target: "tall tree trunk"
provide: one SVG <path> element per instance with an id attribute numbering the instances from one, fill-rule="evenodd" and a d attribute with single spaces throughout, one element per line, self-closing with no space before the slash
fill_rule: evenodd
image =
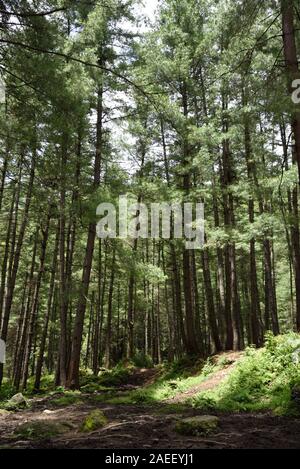
<path id="1" fill-rule="evenodd" d="M 29 294 L 29 283 L 28 281 L 29 277 L 29 273 L 30 272 L 26 271 L 24 285 L 19 313 L 16 338 L 15 343 L 14 357 L 13 366 L 13 376 L 14 378 L 16 367 L 17 369 L 17 363 L 20 344 L 22 336 L 22 332 L 24 325 L 24 319 L 25 315 L 26 305 L 27 294 Z"/>
<path id="2" fill-rule="evenodd" d="M 57 315 L 59 304 L 59 289 L 55 284 L 54 290 L 52 306 L 51 311 L 49 329 L 49 336 L 47 350 L 47 354 L 45 362 L 49 373 L 53 373 L 55 365 L 55 361 L 56 355 L 55 351 L 58 350 L 58 341 L 55 327 L 57 322 Z M 58 369 L 56 366 L 56 373 Z M 59 360 L 59 357 L 56 358 Z"/>
<path id="3" fill-rule="evenodd" d="M 128 294 L 128 298 L 127 321 L 127 350 L 126 357 L 129 361 L 133 358 L 134 354 L 134 286 L 135 284 L 134 279 L 134 275 L 132 272 L 129 279 Z M 135 253 L 137 249 L 137 241 L 135 238 L 133 252 Z"/>
<path id="4" fill-rule="evenodd" d="M 58 254 L 59 240 L 59 222 L 56 236 L 53 254 L 53 259 L 51 269 L 49 289 L 46 312 L 44 320 L 44 324 L 40 343 L 39 352 L 36 369 L 35 376 L 34 390 L 37 391 L 40 389 L 40 385 L 43 365 L 44 363 L 44 355 L 45 351 L 48 332 L 50 318 L 52 309 L 55 285 L 57 258 Z"/>
<path id="5" fill-rule="evenodd" d="M 236 252 L 234 240 L 230 240 L 225 248 L 225 272 L 226 280 L 225 303 L 226 325 L 227 331 L 226 348 L 237 350 L 243 348 L 243 332 L 238 287 L 236 261 Z M 224 212 L 224 223 L 227 228 L 231 229 L 235 226 L 234 204 L 234 200 L 231 188 L 234 179 L 232 163 L 232 157 L 230 149 L 230 144 L 228 139 L 224 137 L 222 148 L 222 160 L 223 172 L 222 177 Z M 229 129 L 227 110 L 228 106 L 227 99 L 223 96 L 222 100 L 223 112 L 223 120 L 222 124 L 224 133 L 227 133 Z"/>
<path id="6" fill-rule="evenodd" d="M 2 208 L 3 195 L 4 193 L 5 181 L 7 173 L 8 166 L 8 162 L 9 156 L 7 151 L 4 157 L 3 165 L 1 169 L 0 188 L 0 212 Z"/>
<path id="7" fill-rule="evenodd" d="M 91 351 L 92 336 L 93 332 L 94 324 L 94 311 L 95 293 L 96 292 L 92 291 L 90 303 L 89 321 L 88 326 L 87 342 L 85 358 L 85 368 L 87 369 L 89 366 Z"/>
<path id="8" fill-rule="evenodd" d="M 65 238 L 66 222 L 66 178 L 67 156 L 67 135 L 63 133 L 62 138 L 60 168 L 60 202 L 59 206 L 60 216 L 60 227 L 59 250 L 59 266 L 60 306 L 60 325 L 59 356 L 57 376 L 57 385 L 66 386 L 67 374 L 67 287 L 66 264 L 66 242 Z"/>
<path id="9" fill-rule="evenodd" d="M 188 354 L 193 355 L 197 354 L 199 352 L 199 348 L 195 333 L 195 317 L 194 306 L 193 289 L 192 266 L 190 249 L 183 249 L 183 283 L 185 306 L 186 343 L 186 350 Z M 182 135 L 182 147 L 184 172 L 183 177 L 183 188 L 185 197 L 189 196 L 191 186 L 189 165 L 190 151 L 187 132 L 188 132 L 187 124 L 188 114 L 188 105 L 186 85 L 184 82 L 181 90 L 183 114 L 186 121 L 186 125 L 184 129 L 184 135 Z"/>
<path id="10" fill-rule="evenodd" d="M 102 241 L 103 240 L 99 239 L 98 248 L 98 285 L 96 310 L 95 325 L 95 330 L 93 344 L 93 360 L 92 364 L 93 374 L 97 376 L 99 369 L 99 347 L 100 333 L 101 311 L 101 291 L 102 269 Z"/>
<path id="11" fill-rule="evenodd" d="M 16 215 L 14 218 L 14 208 L 17 213 L 18 208 L 19 190 L 21 189 L 16 190 L 16 185 L 14 184 L 12 197 L 8 220 L 6 238 L 3 258 L 1 272 L 0 297 L 0 329 L 1 331 L 2 319 L 2 313 L 4 305 L 5 290 L 7 274 L 11 269 L 8 269 L 9 252 L 11 249 L 11 259 L 13 259 L 14 245 L 14 240 L 17 227 L 16 224 Z"/>
<path id="12" fill-rule="evenodd" d="M 294 20 L 294 11 L 295 5 L 293 0 L 281 0 L 282 18 L 283 45 L 286 69 L 288 77 L 288 90 L 291 96 L 293 89 L 292 84 L 294 80 L 300 78 L 296 45 L 295 29 Z M 298 167 L 299 185 L 300 183 L 300 114 L 299 110 L 293 113 L 292 118 L 292 129 L 295 143 L 294 146 L 295 162 L 297 163 Z"/>
<path id="13" fill-rule="evenodd" d="M 115 262 L 116 248 L 114 244 L 113 247 L 112 259 L 111 268 L 111 273 L 109 289 L 108 300 L 107 321 L 106 334 L 105 357 L 105 368 L 109 369 L 111 367 L 112 363 L 112 325 L 113 303 L 113 292 L 114 288 L 115 268 Z"/>
<path id="14" fill-rule="evenodd" d="M 259 293 L 257 277 L 256 252 L 255 245 L 255 240 L 253 237 L 250 241 L 250 251 L 249 255 L 250 259 L 250 316 L 251 338 L 251 342 L 257 346 L 260 346 L 262 342 L 262 333 L 260 325 L 261 323 L 261 315 Z M 253 182 L 253 174 L 254 168 L 251 141 L 251 137 L 249 123 L 247 117 L 245 117 L 244 127 L 245 139 L 245 153 L 247 169 L 248 179 Z M 249 196 L 248 209 L 249 223 L 254 224 L 254 203 L 253 196 Z M 248 101 L 244 99 L 244 106 Z"/>
<path id="15" fill-rule="evenodd" d="M 199 349 L 200 357 L 204 357 L 206 353 L 205 351 L 204 334 L 202 328 L 203 324 L 203 318 L 201 312 L 201 308 L 199 296 L 198 283 L 197 267 L 196 262 L 195 250 L 191 250 L 191 255 L 192 270 L 193 284 L 194 297 L 195 319 L 195 330 L 198 337 Z"/>
<path id="16" fill-rule="evenodd" d="M 205 296 L 207 305 L 208 317 L 211 335 L 214 343 L 215 349 L 218 352 L 222 350 L 222 346 L 220 341 L 217 321 L 216 318 L 215 308 L 211 280 L 209 261 L 209 256 L 208 249 L 204 248 L 201 252 L 202 265 L 204 281 L 205 289 Z"/>
<path id="17" fill-rule="evenodd" d="M 82 279 L 75 321 L 73 329 L 71 354 L 68 378 L 68 387 L 73 388 L 79 388 L 79 374 L 80 358 L 82 339 L 83 327 L 86 308 L 86 304 L 89 288 L 90 279 L 96 233 L 96 221 L 94 221 L 89 224 L 88 234 L 84 259 L 83 268 Z M 95 191 L 100 186 L 100 176 L 101 170 L 103 130 L 102 128 L 103 110 L 103 89 L 101 85 L 98 91 L 96 143 L 96 151 L 94 163 L 94 179 L 93 183 Z"/>
<path id="18" fill-rule="evenodd" d="M 41 230 L 42 232 L 41 250 L 40 257 L 40 263 L 35 285 L 35 289 L 34 293 L 33 302 L 29 319 L 29 324 L 27 340 L 25 351 L 25 356 L 24 361 L 22 383 L 22 388 L 25 389 L 27 384 L 29 363 L 31 352 L 33 340 L 34 329 L 36 324 L 39 296 L 42 278 L 44 273 L 44 267 L 45 263 L 46 253 L 49 231 L 51 212 L 49 211 L 45 225 Z"/>
<path id="19" fill-rule="evenodd" d="M 26 194 L 24 210 L 22 219 L 18 235 L 18 238 L 14 255 L 14 259 L 11 274 L 9 277 L 7 285 L 7 293 L 5 299 L 5 304 L 4 311 L 1 334 L 1 339 L 5 342 L 7 338 L 8 327 L 11 310 L 16 282 L 20 259 L 23 243 L 25 233 L 28 223 L 29 211 L 31 202 L 35 173 L 36 151 L 34 148 L 32 157 L 31 164 L 27 193 Z M 1 387 L 3 376 L 3 364 L 0 364 L 0 385 Z"/>
<path id="20" fill-rule="evenodd" d="M 285 62 L 288 79 L 288 92 L 292 95 L 293 88 L 292 86 L 293 80 L 300 78 L 296 45 L 294 18 L 294 10 L 295 6 L 293 1 L 289 0 L 281 0 L 283 42 Z M 293 255 L 295 278 L 296 304 L 296 320 L 297 330 L 300 331 L 300 241 L 298 203 L 298 192 L 296 187 L 293 191 L 292 200 L 294 220 L 292 232 L 292 241 L 294 256 Z M 299 110 L 295 110 L 292 114 L 291 126 L 294 139 L 293 150 L 293 163 L 298 165 L 298 188 L 300 184 L 300 114 Z"/>
<path id="21" fill-rule="evenodd" d="M 182 307 L 182 301 L 180 271 L 179 273 L 177 254 L 173 239 L 174 233 L 174 221 L 172 215 L 171 222 L 171 241 L 170 245 L 171 253 L 171 258 L 173 274 L 174 298 L 174 309 L 176 316 L 176 321 L 179 325 L 179 332 L 181 340 L 186 350 L 186 334 L 184 325 L 184 321 Z M 168 187 L 171 187 L 171 184 L 169 170 L 169 166 L 165 136 L 164 124 L 161 119 L 161 134 L 163 154 L 164 161 L 165 173 L 166 178 Z M 182 347 L 177 339 L 177 353 L 181 354 L 180 353 Z"/>
<path id="22" fill-rule="evenodd" d="M 226 328 L 229 321 L 226 321 L 225 306 L 225 284 L 224 261 L 224 249 L 218 246 L 216 249 L 217 257 L 217 301 L 217 314 L 219 326 L 219 334 L 221 338 L 221 343 L 225 346 L 226 333 Z M 214 222 L 216 227 L 220 227 L 219 213 L 217 196 L 214 190 L 213 198 L 213 202 Z M 227 332 L 230 336 L 230 331 Z"/>
<path id="23" fill-rule="evenodd" d="M 32 258 L 30 271 L 28 281 L 28 293 L 22 328 L 20 343 L 18 347 L 17 352 L 16 367 L 14 371 L 14 387 L 18 390 L 20 385 L 22 374 L 23 364 L 28 326 L 29 321 L 32 302 L 32 298 L 34 290 L 35 281 L 34 276 L 37 251 L 38 243 L 39 227 L 38 227 L 35 234 L 32 254 Z"/>
<path id="24" fill-rule="evenodd" d="M 5 185 L 7 173 L 9 160 L 10 158 L 10 149 L 9 151 L 10 144 L 9 133 L 7 133 L 6 140 L 6 147 L 4 156 L 3 163 L 1 170 L 0 187 L 0 211 L 1 213 Z M 6 98 L 5 107 L 5 111 L 6 119 L 8 116 L 8 101 Z"/>

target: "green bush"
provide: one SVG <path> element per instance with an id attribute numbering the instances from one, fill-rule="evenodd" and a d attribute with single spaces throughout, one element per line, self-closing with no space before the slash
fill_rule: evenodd
<path id="1" fill-rule="evenodd" d="M 5 401 L 6 401 L 12 397 L 15 393 L 16 392 L 13 386 L 6 380 L 4 380 L 0 388 L 0 408 L 5 406 Z"/>
<path id="2" fill-rule="evenodd" d="M 111 370 L 105 371 L 100 374 L 99 378 L 99 382 L 102 386 L 115 387 L 119 386 L 126 383 L 129 377 L 132 373 L 134 368 L 129 366 L 127 367 L 122 364 L 119 364 Z"/>
<path id="3" fill-rule="evenodd" d="M 193 405 L 198 408 L 214 408 L 227 411 L 250 411 L 271 410 L 280 414 L 295 414 L 299 412 L 292 398 L 292 389 L 300 384 L 300 368 L 298 360 L 300 356 L 300 335 L 292 333 L 275 337 L 268 332 L 265 342 L 265 347 L 261 349 L 248 348 L 244 356 L 236 366 L 226 381 L 213 390 L 201 393 L 193 399 Z"/>
<path id="4" fill-rule="evenodd" d="M 150 356 L 145 354 L 141 352 L 137 352 L 139 353 L 136 353 L 132 361 L 134 365 L 135 366 L 139 368 L 152 368 L 153 366 L 153 362 Z"/>

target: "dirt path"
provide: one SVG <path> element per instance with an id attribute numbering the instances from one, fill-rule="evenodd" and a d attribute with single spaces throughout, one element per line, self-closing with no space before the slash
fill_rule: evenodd
<path id="1" fill-rule="evenodd" d="M 178 393 L 172 398 L 167 400 L 166 402 L 171 403 L 178 403 L 183 402 L 188 399 L 198 394 L 203 391 L 213 389 L 223 382 L 230 374 L 232 372 L 236 365 L 243 355 L 243 352 L 226 352 L 219 355 L 229 363 L 222 368 L 222 369 L 215 372 L 208 376 L 207 379 L 199 384 L 192 387 L 188 391 Z M 217 354 L 214 358 L 215 361 L 217 361 L 219 357 Z"/>
<path id="2" fill-rule="evenodd" d="M 186 437 L 176 434 L 174 427 L 177 419 L 201 414 L 195 410 L 191 409 L 184 410 L 180 415 L 170 412 L 167 405 L 154 407 L 95 404 L 84 403 L 80 405 L 74 405 L 59 409 L 51 409 L 51 402 L 41 404 L 29 411 L 21 411 L 4 416 L 0 416 L 0 446 L 12 448 L 146 448 L 184 448 L 188 449 L 197 448 L 300 448 L 300 420 L 272 416 L 268 414 L 243 414 L 219 415 L 220 421 L 218 431 L 209 437 Z M 23 438 L 17 437 L 14 433 L 17 427 L 25 422 L 42 422 L 40 421 L 68 423 L 69 431 L 57 437 L 40 439 Z M 108 419 L 108 423 L 104 428 L 84 434 L 79 430 L 83 420 L 91 411 L 97 409 L 102 410 Z"/>

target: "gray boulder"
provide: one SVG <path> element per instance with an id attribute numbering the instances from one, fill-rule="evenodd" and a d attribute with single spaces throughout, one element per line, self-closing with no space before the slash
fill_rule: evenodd
<path id="1" fill-rule="evenodd" d="M 17 393 L 8 401 L 5 407 L 7 408 L 5 409 L 12 409 L 24 408 L 28 407 L 28 402 L 26 398 L 24 397 L 22 393 Z"/>

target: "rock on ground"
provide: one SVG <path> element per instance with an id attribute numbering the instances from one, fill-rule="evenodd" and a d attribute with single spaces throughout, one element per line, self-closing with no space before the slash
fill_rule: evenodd
<path id="1" fill-rule="evenodd" d="M 178 421 L 175 428 L 176 431 L 181 434 L 186 435 L 196 436 L 200 434 L 206 434 L 211 432 L 215 430 L 218 426 L 219 418 L 215 416 L 205 415 L 200 416 L 196 416 L 183 419 Z"/>

